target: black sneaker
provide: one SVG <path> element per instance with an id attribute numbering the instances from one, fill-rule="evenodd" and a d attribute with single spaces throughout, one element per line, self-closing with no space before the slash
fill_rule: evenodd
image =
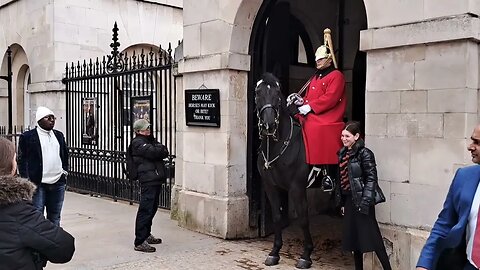
<path id="1" fill-rule="evenodd" d="M 150 235 L 146 240 L 147 243 L 150 244 L 160 244 L 162 243 L 162 239 L 158 238 L 156 238 L 152 235 Z"/>
<path id="2" fill-rule="evenodd" d="M 148 241 L 144 241 L 143 243 L 139 245 L 134 247 L 134 250 L 137 251 L 149 253 L 155 252 L 156 250 L 156 248 L 151 246 L 146 242 Z"/>

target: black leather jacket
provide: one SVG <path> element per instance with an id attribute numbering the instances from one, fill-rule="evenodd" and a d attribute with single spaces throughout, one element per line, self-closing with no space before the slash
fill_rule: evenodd
<path id="1" fill-rule="evenodd" d="M 370 207 L 375 205 L 375 193 L 378 183 L 376 164 L 374 154 L 370 149 L 366 148 L 362 139 L 359 139 L 352 147 L 350 151 L 344 146 L 339 152 L 339 160 L 341 160 L 346 154 L 348 150 L 350 154 L 348 165 L 348 174 L 352 196 L 352 200 L 358 211 L 367 215 Z M 336 191 L 337 202 L 343 207 L 343 202 L 341 195 L 340 184 L 336 184 L 338 190 Z"/>
<path id="2" fill-rule="evenodd" d="M 152 137 L 138 134 L 131 142 L 131 152 L 134 162 L 137 167 L 137 177 L 142 185 L 160 185 L 166 178 L 166 174 L 165 165 L 163 159 L 167 158 L 169 154 L 167 147 L 158 142 Z"/>

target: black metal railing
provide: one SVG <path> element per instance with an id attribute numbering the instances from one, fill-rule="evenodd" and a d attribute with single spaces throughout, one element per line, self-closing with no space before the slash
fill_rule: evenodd
<path id="1" fill-rule="evenodd" d="M 21 125 L 14 125 L 16 126 L 12 126 L 12 133 L 7 132 L 9 131 L 8 126 L 0 126 L 0 137 L 3 137 L 8 139 L 12 141 L 15 145 L 16 148 L 18 145 L 18 141 L 20 136 L 23 132 L 28 130 L 31 128 L 27 127 L 29 126 L 25 127 Z"/>
<path id="2" fill-rule="evenodd" d="M 168 148 L 171 154 L 165 161 L 169 176 L 162 188 L 160 203 L 161 208 L 170 209 L 171 189 L 174 183 L 175 151 L 175 81 L 172 74 L 172 53 L 171 44 L 166 51 L 161 48 L 121 53 L 118 49 L 118 30 L 116 22 L 113 29 L 112 50 L 111 55 L 66 65 L 63 82 L 66 86 L 67 131 L 66 137 L 69 148 L 70 171 L 68 178 L 68 189 L 111 197 L 115 200 L 121 199 L 133 202 L 139 200 L 139 184 L 135 181 L 131 181 L 126 177 L 125 164 L 126 150 L 133 137 L 132 125 L 134 120 L 142 118 L 149 120 L 153 136 Z"/>

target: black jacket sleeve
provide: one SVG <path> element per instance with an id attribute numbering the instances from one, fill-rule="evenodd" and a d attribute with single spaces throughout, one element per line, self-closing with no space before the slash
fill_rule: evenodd
<path id="1" fill-rule="evenodd" d="M 27 143 L 24 134 L 21 134 L 19 138 L 18 149 L 17 158 L 18 170 L 21 177 L 24 178 L 28 179 L 27 161 L 28 151 Z"/>
<path id="2" fill-rule="evenodd" d="M 168 157 L 169 153 L 166 147 L 160 143 L 153 140 L 152 141 L 148 141 L 145 139 L 138 139 L 132 141 L 132 156 L 138 156 L 142 157 L 146 159 L 155 160 L 164 159 L 164 158 Z"/>
<path id="3" fill-rule="evenodd" d="M 68 157 L 68 148 L 66 143 L 64 134 L 60 131 L 56 130 L 54 130 L 54 133 L 56 137 L 59 142 L 60 148 L 60 155 L 62 163 L 62 166 L 63 170 L 67 171 L 69 170 Z"/>
<path id="4" fill-rule="evenodd" d="M 61 134 L 62 144 L 62 150 L 61 148 L 62 154 L 62 166 L 65 171 L 67 171 L 69 170 L 68 155 L 68 148 L 66 143 L 65 138 L 63 133 L 59 133 Z"/>
<path id="5" fill-rule="evenodd" d="M 375 192 L 378 181 L 376 165 L 374 153 L 368 148 L 364 148 L 359 154 L 361 165 L 363 172 L 363 177 L 364 185 L 361 205 L 367 207 L 371 206 L 375 204 Z"/>
<path id="6" fill-rule="evenodd" d="M 45 258 L 49 261 L 55 263 L 65 263 L 71 260 L 75 251 L 74 238 L 60 227 L 53 224 L 49 221 L 45 219 L 41 213 L 35 210 L 33 206 L 29 205 L 30 206 L 23 209 L 21 214 L 19 212 L 19 235 L 25 246 L 29 247 L 34 251 L 39 253 L 41 257 Z"/>

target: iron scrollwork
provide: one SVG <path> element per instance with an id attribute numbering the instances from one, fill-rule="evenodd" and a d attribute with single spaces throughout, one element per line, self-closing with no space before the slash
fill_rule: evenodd
<path id="1" fill-rule="evenodd" d="M 113 42 L 110 45 L 111 49 L 112 47 L 111 55 L 108 56 L 107 67 L 107 73 L 116 73 L 123 72 L 125 69 L 125 64 L 122 53 L 119 53 L 118 49 L 120 45 L 119 41 L 118 40 L 118 29 L 116 21 L 112 30 L 113 32 L 113 39 L 112 37 Z"/>

